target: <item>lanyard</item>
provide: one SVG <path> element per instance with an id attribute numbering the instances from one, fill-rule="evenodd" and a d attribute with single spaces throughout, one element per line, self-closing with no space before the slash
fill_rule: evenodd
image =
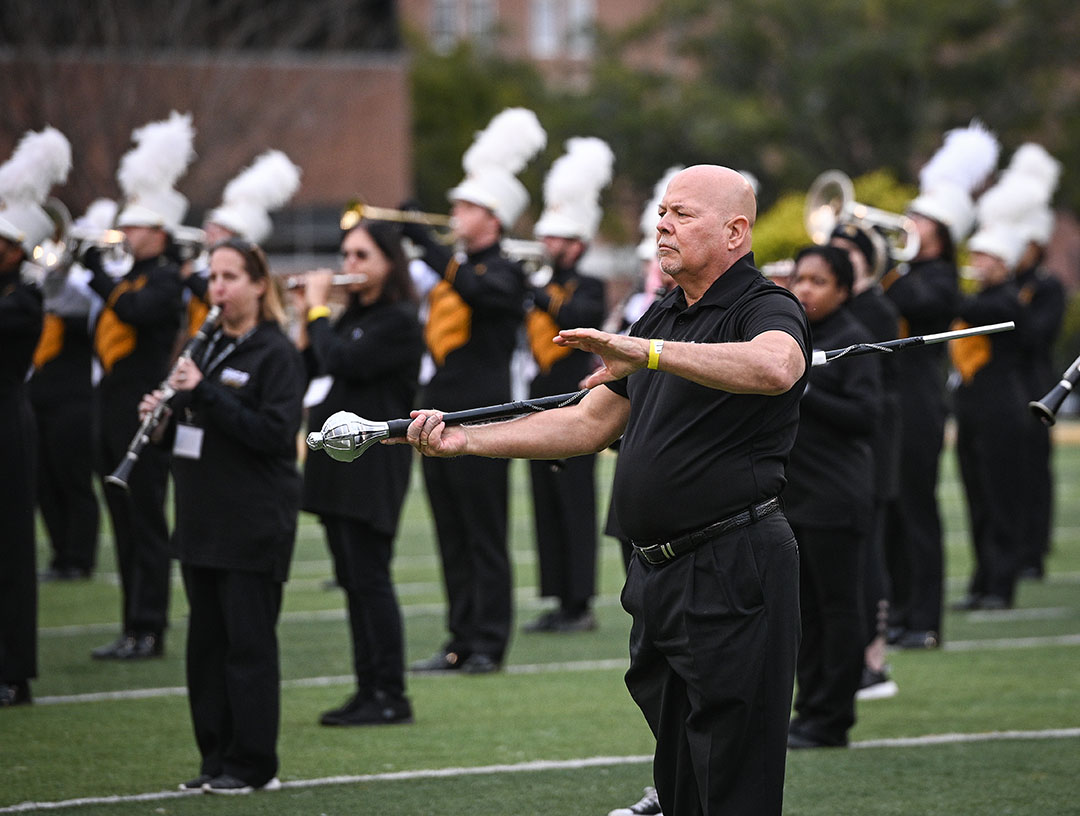
<path id="1" fill-rule="evenodd" d="M 204 354 L 199 368 L 206 379 L 219 365 L 257 330 L 258 324 L 241 336 L 232 340 L 224 349 L 208 362 L 211 354 L 224 334 L 220 328 L 216 331 Z"/>

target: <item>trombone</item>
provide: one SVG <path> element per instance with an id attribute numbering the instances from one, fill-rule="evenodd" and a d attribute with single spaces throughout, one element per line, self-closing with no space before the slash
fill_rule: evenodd
<path id="1" fill-rule="evenodd" d="M 451 216 L 439 214 L 372 206 L 357 201 L 349 204 L 341 216 L 339 224 L 341 230 L 346 231 L 352 228 L 363 219 L 378 221 L 386 221 L 402 223 L 414 223 L 437 227 L 450 227 L 452 223 Z"/>
<path id="2" fill-rule="evenodd" d="M 836 225 L 851 222 L 876 229 L 885 235 L 894 262 L 910 262 L 919 252 L 919 237 L 915 222 L 909 217 L 869 206 L 856 201 L 852 181 L 844 172 L 835 169 L 823 172 L 814 180 L 807 194 L 804 209 L 804 224 L 807 232 L 816 244 L 827 244 Z"/>

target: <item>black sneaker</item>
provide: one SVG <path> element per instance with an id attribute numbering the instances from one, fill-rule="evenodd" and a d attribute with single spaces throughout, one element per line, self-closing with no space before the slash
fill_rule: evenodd
<path id="1" fill-rule="evenodd" d="M 222 774 L 203 784 L 202 789 L 205 793 L 224 794 L 232 795 L 253 793 L 255 790 L 266 791 L 280 790 L 281 782 L 276 776 L 261 786 L 255 786 L 242 780 L 227 774 Z"/>
<path id="2" fill-rule="evenodd" d="M 320 724 L 325 725 L 332 725 L 338 723 L 329 721 L 334 720 L 352 712 L 358 709 L 371 699 L 370 693 L 358 691 L 341 706 L 337 708 L 329 710 L 323 713 L 320 718 Z"/>
<path id="3" fill-rule="evenodd" d="M 662 816 L 657 794 L 655 788 L 651 787 L 645 787 L 643 796 L 639 801 L 628 807 L 617 808 L 609 811 L 608 816 Z"/>
<path id="4" fill-rule="evenodd" d="M 29 683 L 26 679 L 22 681 L 13 683 L 0 683 L 0 707 L 10 707 L 22 705 L 28 705 L 32 703 Z"/>
<path id="5" fill-rule="evenodd" d="M 414 722 L 411 706 L 408 700 L 404 698 L 393 699 L 381 692 L 376 692 L 375 696 L 364 701 L 357 707 L 336 715 L 329 712 L 322 717 L 321 724 L 329 726 L 355 726 L 406 724 Z"/>
<path id="6" fill-rule="evenodd" d="M 938 648 L 941 644 L 940 638 L 936 632 L 928 630 L 906 630 L 894 644 L 897 648 L 908 650 L 930 650 Z"/>
<path id="7" fill-rule="evenodd" d="M 560 610 L 553 610 L 539 616 L 538 618 L 522 626 L 522 631 L 529 633 L 555 632 L 562 619 L 562 614 Z"/>
<path id="8" fill-rule="evenodd" d="M 196 778 L 179 784 L 178 788 L 182 791 L 202 791 L 204 785 L 212 781 L 215 777 L 208 774 L 202 774 Z"/>
<path id="9" fill-rule="evenodd" d="M 490 656 L 480 653 L 474 653 L 461 663 L 460 669 L 463 674 L 484 674 L 498 672 L 501 668 L 501 664 L 496 660 Z"/>

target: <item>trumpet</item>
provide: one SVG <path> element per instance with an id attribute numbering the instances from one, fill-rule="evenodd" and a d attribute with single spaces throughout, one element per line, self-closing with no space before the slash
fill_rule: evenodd
<path id="1" fill-rule="evenodd" d="M 199 228 L 182 225 L 174 228 L 171 235 L 173 243 L 176 247 L 180 262 L 182 263 L 200 258 L 207 250 L 207 237 L 205 231 Z M 196 265 L 206 266 L 206 263 Z"/>
<path id="2" fill-rule="evenodd" d="M 222 309 L 221 305 L 214 305 L 210 309 L 202 324 L 194 336 L 187 343 L 158 390 L 162 391 L 162 396 L 152 412 L 147 414 L 129 445 L 123 458 L 113 472 L 105 477 L 106 482 L 127 490 L 131 473 L 143 450 L 150 441 L 154 432 L 164 417 L 168 403 L 177 391 L 168 383 L 181 360 L 193 358 L 205 345 L 220 317 Z"/>
<path id="3" fill-rule="evenodd" d="M 342 214 L 339 224 L 341 230 L 346 231 L 352 228 L 363 219 L 378 221 L 386 221 L 404 223 L 413 223 L 439 227 L 450 227 L 452 222 L 451 217 L 445 215 L 409 210 L 404 210 L 373 206 L 358 202 L 352 202 Z"/>
<path id="4" fill-rule="evenodd" d="M 362 273 L 350 274 L 339 273 L 332 276 L 332 286 L 340 286 L 365 283 L 368 279 L 367 275 Z M 294 290 L 302 288 L 306 285 L 306 272 L 301 274 L 290 276 L 285 280 L 285 288 L 288 290 Z"/>
<path id="5" fill-rule="evenodd" d="M 919 237 L 915 222 L 907 216 L 875 208 L 855 201 L 852 180 L 840 170 L 828 170 L 818 176 L 812 184 L 807 194 L 804 209 L 804 224 L 807 232 L 815 243 L 824 244 L 828 242 L 834 228 L 841 223 L 854 222 L 859 225 L 875 228 L 884 234 L 893 259 L 897 262 L 909 262 L 917 255 L 919 248 Z"/>
<path id="6" fill-rule="evenodd" d="M 549 262 L 544 244 L 540 241 L 508 238 L 504 238 L 501 242 L 502 251 L 508 257 L 521 263 L 532 286 L 537 287 L 544 287 L 551 279 L 554 272 Z"/>

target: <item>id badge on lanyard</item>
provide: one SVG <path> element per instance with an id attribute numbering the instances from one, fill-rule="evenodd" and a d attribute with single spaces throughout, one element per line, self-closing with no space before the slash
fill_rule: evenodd
<path id="1" fill-rule="evenodd" d="M 176 427 L 176 434 L 172 454 L 177 457 L 195 460 L 200 459 L 204 434 L 204 430 L 200 427 L 188 424 L 178 423 Z"/>

